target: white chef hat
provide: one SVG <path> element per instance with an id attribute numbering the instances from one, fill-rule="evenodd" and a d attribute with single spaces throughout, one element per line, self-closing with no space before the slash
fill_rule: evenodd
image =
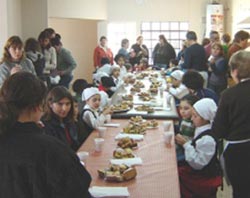
<path id="1" fill-rule="evenodd" d="M 174 71 L 169 75 L 172 77 L 176 79 L 181 81 L 184 74 L 184 72 L 180 70 L 176 70 Z"/>
<path id="2" fill-rule="evenodd" d="M 86 88 L 82 93 L 82 101 L 86 101 L 93 96 L 97 94 L 100 94 L 98 89 L 94 87 L 89 87 L 91 88 Z"/>
<path id="3" fill-rule="evenodd" d="M 193 106 L 193 107 L 200 116 L 204 119 L 210 121 L 210 123 L 212 123 L 216 114 L 217 109 L 217 105 L 216 104 L 212 99 L 208 98 L 204 98 L 196 102 Z"/>

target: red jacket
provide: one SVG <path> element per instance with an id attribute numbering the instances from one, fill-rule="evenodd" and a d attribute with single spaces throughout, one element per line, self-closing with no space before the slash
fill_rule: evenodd
<path id="1" fill-rule="evenodd" d="M 113 65 L 113 54 L 110 48 L 109 47 L 105 53 L 104 49 L 99 46 L 97 46 L 94 51 L 94 67 L 98 67 L 96 66 L 100 67 L 102 66 L 101 64 L 101 60 L 102 58 L 107 57 L 110 61 L 111 65 Z"/>

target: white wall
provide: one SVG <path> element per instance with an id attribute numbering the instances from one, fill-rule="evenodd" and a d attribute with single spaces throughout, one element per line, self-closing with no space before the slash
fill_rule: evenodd
<path id="1" fill-rule="evenodd" d="M 47 0 L 22 0 L 22 30 L 23 40 L 25 40 L 30 37 L 34 37 L 37 38 L 40 32 L 48 26 L 48 23 Z"/>
<path id="2" fill-rule="evenodd" d="M 7 0 L 7 26 L 8 24 L 7 31 L 8 37 L 13 35 L 17 35 L 21 37 L 22 37 L 22 10 L 21 8 L 22 0 Z"/>
<path id="3" fill-rule="evenodd" d="M 88 19 L 105 20 L 107 17 L 107 0 L 56 0 L 48 0 L 48 17 L 65 18 Z"/>
<path id="4" fill-rule="evenodd" d="M 168 0 L 144 0 L 142 4 L 138 4 L 136 0 L 107 0 L 108 10 L 107 8 L 108 15 L 107 22 L 112 22 L 132 21 L 136 21 L 137 25 L 137 33 L 140 34 L 140 25 L 142 21 L 190 21 L 190 30 L 196 31 L 199 38 L 202 38 L 204 34 L 205 26 L 206 5 L 210 0 L 174 0 L 176 1 Z M 104 31 L 99 30 L 98 35 L 106 34 L 104 27 Z M 103 26 L 105 22 L 101 22 L 99 26 Z"/>
<path id="5" fill-rule="evenodd" d="M 232 0 L 232 30 L 233 34 L 237 32 L 239 29 L 237 24 L 241 21 L 250 16 L 250 1 L 248 0 Z M 250 31 L 249 29 L 248 31 Z"/>
<path id="6" fill-rule="evenodd" d="M 74 80 L 78 78 L 83 78 L 89 81 L 87 82 L 92 82 L 92 72 L 94 71 L 93 56 L 93 51 L 96 46 L 97 30 L 97 21 L 93 20 L 72 19 L 54 18 L 49 18 L 49 25 L 55 29 L 62 36 L 62 40 L 63 46 L 67 49 L 71 51 L 72 55 L 77 62 L 77 66 L 74 72 Z"/>
<path id="7" fill-rule="evenodd" d="M 1 33 L 0 40 L 0 52 L 1 56 L 3 52 L 3 47 L 8 36 L 8 32 L 7 28 L 8 30 L 7 21 L 7 0 L 1 0 L 0 3 L 0 29 Z"/>

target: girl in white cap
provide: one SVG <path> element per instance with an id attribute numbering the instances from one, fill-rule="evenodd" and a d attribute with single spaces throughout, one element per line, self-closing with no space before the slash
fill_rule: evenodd
<path id="1" fill-rule="evenodd" d="M 184 96 L 189 94 L 189 92 L 186 86 L 182 84 L 182 79 L 184 72 L 180 70 L 176 70 L 170 74 L 172 84 L 169 84 L 167 85 L 167 89 L 171 95 L 172 94 L 175 97 L 176 101 L 176 103 L 179 103 L 179 100 L 184 97 Z"/>
<path id="2" fill-rule="evenodd" d="M 219 163 L 217 157 L 217 143 L 215 138 L 211 132 L 211 125 L 215 116 L 217 107 L 213 99 L 205 98 L 200 100 L 193 105 L 192 120 L 196 128 L 194 137 L 192 141 L 188 141 L 181 135 L 177 135 L 175 139 L 178 144 L 183 146 L 185 153 L 185 161 L 178 167 L 180 183 L 180 188 L 182 197 L 203 197 L 216 198 L 217 188 L 221 185 L 222 181 L 220 168 Z"/>
<path id="3" fill-rule="evenodd" d="M 92 132 L 95 129 L 97 129 L 97 127 L 102 126 L 106 120 L 106 115 L 110 114 L 111 113 L 111 109 L 110 107 L 105 109 L 100 115 L 98 111 L 101 103 L 101 97 L 100 92 L 97 88 L 93 87 L 92 87 L 84 90 L 82 94 L 82 100 L 87 102 L 83 109 L 81 116 L 83 121 L 86 125 L 86 129 L 88 133 Z"/>

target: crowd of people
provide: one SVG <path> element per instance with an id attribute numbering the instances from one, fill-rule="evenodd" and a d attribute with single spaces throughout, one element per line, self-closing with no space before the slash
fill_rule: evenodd
<path id="1" fill-rule="evenodd" d="M 241 30 L 234 35 L 234 40 L 230 44 L 230 34 L 224 34 L 220 43 L 220 33 L 211 30 L 210 37 L 203 40 L 204 45 L 198 44 L 196 32 L 189 30 L 178 55 L 172 46 L 163 35 L 159 35 L 159 42 L 155 47 L 152 54 L 153 60 L 153 65 L 148 64 L 149 50 L 143 42 L 143 37 L 139 36 L 129 50 L 129 40 L 124 38 L 121 42 L 121 48 L 115 56 L 107 44 L 107 39 L 104 35 L 100 38 L 98 46 L 94 49 L 93 62 L 94 67 L 93 82 L 88 82 L 84 79 L 77 79 L 72 84 L 73 93 L 69 90 L 73 76 L 73 72 L 77 64 L 69 50 L 64 48 L 61 41 L 61 35 L 51 28 L 47 28 L 39 34 L 38 39 L 28 38 L 24 44 L 19 36 L 13 36 L 8 39 L 5 46 L 0 68 L 0 173 L 2 180 L 0 187 L 0 194 L 10 197 L 18 196 L 23 197 L 89 197 L 88 189 L 91 181 L 90 175 L 80 162 L 75 153 L 84 142 L 92 131 L 103 125 L 112 113 L 111 98 L 118 88 L 127 83 L 135 82 L 134 73 L 148 69 L 159 70 L 167 76 L 171 82 L 166 82 L 164 91 L 169 92 L 175 99 L 176 105 L 180 118 L 175 127 L 176 150 L 181 192 L 182 197 L 216 197 L 217 188 L 222 185 L 222 173 L 220 164 L 218 160 L 218 148 L 222 144 L 221 140 L 225 140 L 224 150 L 222 154 L 224 174 L 232 184 L 234 197 L 250 197 L 248 186 L 250 179 L 250 172 L 246 171 L 250 164 L 250 158 L 248 150 L 250 145 L 249 104 L 248 91 L 250 79 L 250 52 L 245 50 L 248 46 L 249 33 Z M 229 88 L 228 81 L 231 77 L 235 85 Z"/>

